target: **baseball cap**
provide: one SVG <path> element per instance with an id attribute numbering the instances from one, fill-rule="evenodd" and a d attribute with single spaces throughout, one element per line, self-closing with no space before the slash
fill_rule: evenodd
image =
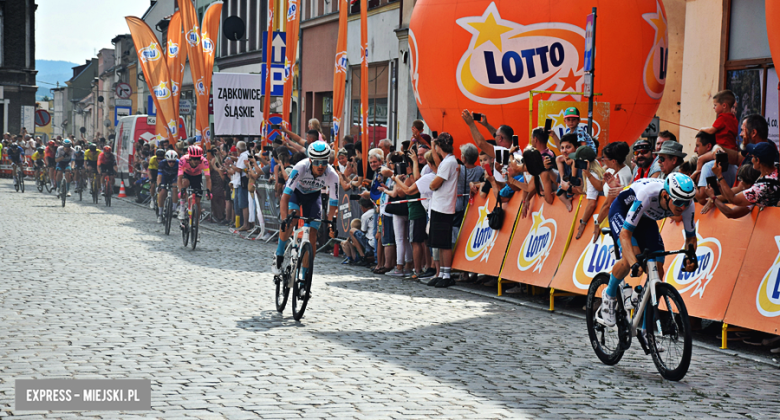
<path id="1" fill-rule="evenodd" d="M 579 160 L 594 161 L 596 158 L 596 153 L 590 146 L 584 145 L 583 146 L 579 146 L 575 152 L 570 154 L 568 158 L 575 160 Z"/>
<path id="2" fill-rule="evenodd" d="M 572 116 L 580 117 L 580 113 L 579 110 L 575 107 L 568 107 L 564 112 L 564 118 Z"/>
<path id="3" fill-rule="evenodd" d="M 745 146 L 745 150 L 741 153 L 746 156 L 754 156 L 759 159 L 760 162 L 768 165 L 772 165 L 778 161 L 778 150 L 774 143 L 770 141 L 766 142 L 762 142 L 755 144 L 749 144 Z"/>

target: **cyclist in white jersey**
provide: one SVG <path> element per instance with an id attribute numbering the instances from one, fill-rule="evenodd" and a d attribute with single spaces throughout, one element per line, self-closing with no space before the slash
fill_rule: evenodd
<path id="1" fill-rule="evenodd" d="M 329 194 L 329 210 L 327 220 L 332 220 L 331 231 L 336 229 L 335 219 L 338 209 L 338 192 L 339 178 L 337 173 L 329 164 L 331 149 L 325 141 L 315 141 L 307 149 L 308 158 L 302 160 L 295 165 L 290 174 L 281 198 L 280 207 L 280 213 L 282 221 L 287 218 L 289 211 L 296 211 L 298 216 L 312 218 L 321 219 L 321 194 L 323 189 L 327 187 Z M 277 250 L 272 266 L 272 272 L 275 276 L 280 274 L 284 259 L 284 253 L 293 228 L 288 225 L 285 230 L 280 232 Z M 310 243 L 315 244 L 320 223 L 316 222 L 305 223 L 313 228 L 310 231 Z"/>
<path id="2" fill-rule="evenodd" d="M 665 180 L 654 178 L 645 178 L 636 181 L 618 195 L 610 207 L 609 222 L 612 235 L 621 251 L 621 258 L 613 267 L 608 286 L 602 295 L 600 314 L 605 324 L 611 327 L 616 324 L 616 316 L 618 286 L 637 262 L 636 256 L 644 251 L 663 251 L 664 247 L 657 221 L 672 216 L 681 216 L 686 237 L 685 246 L 693 245 L 695 251 L 697 244 L 694 220 L 694 207 L 692 202 L 697 188 L 689 176 L 679 173 L 673 173 Z M 657 264 L 659 275 L 663 278 L 663 257 L 647 260 Z M 687 264 L 685 270 L 695 269 L 694 263 Z M 643 270 L 639 267 L 638 272 L 640 277 Z"/>

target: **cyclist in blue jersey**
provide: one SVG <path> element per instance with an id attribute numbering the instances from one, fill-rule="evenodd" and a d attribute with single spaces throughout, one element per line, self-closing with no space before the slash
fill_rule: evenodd
<path id="1" fill-rule="evenodd" d="M 75 153 L 72 147 L 72 143 L 70 139 L 65 139 L 62 146 L 58 147 L 55 155 L 56 169 L 56 177 L 55 184 L 59 190 L 61 178 L 65 176 L 68 183 L 72 182 L 71 163 L 74 157 Z M 58 191 L 57 197 L 59 198 L 63 191 Z M 68 190 L 66 196 L 70 198 L 71 194 Z"/>
<path id="2" fill-rule="evenodd" d="M 290 174 L 281 198 L 280 213 L 282 221 L 287 218 L 289 211 L 296 211 L 297 215 L 303 217 L 321 219 L 321 193 L 324 188 L 328 187 L 329 197 L 329 210 L 327 220 L 332 220 L 331 231 L 336 228 L 335 218 L 338 210 L 338 192 L 339 178 L 336 172 L 329 164 L 331 149 L 325 141 L 315 141 L 307 149 L 308 158 L 302 160 L 295 165 Z M 284 253 L 293 228 L 289 225 L 280 232 L 277 250 L 272 267 L 272 272 L 275 276 L 280 274 L 284 259 Z M 309 241 L 315 245 L 319 226 L 318 222 L 307 223 L 311 228 Z"/>
<path id="3" fill-rule="evenodd" d="M 606 325 L 612 327 L 616 322 L 617 297 L 619 284 L 637 263 L 636 255 L 646 250 L 651 252 L 664 250 L 664 244 L 659 231 L 657 221 L 672 216 L 681 217 L 686 238 L 686 249 L 691 244 L 696 250 L 697 242 L 694 220 L 694 207 L 692 202 L 696 193 L 696 187 L 691 178 L 681 173 L 673 173 L 665 180 L 654 178 L 645 178 L 636 181 L 618 195 L 610 207 L 609 222 L 613 238 L 617 240 L 617 245 L 621 251 L 621 259 L 614 264 L 608 286 L 602 295 L 602 304 L 599 312 L 601 318 Z M 657 264 L 659 275 L 663 279 L 663 257 L 647 260 Z M 695 271 L 695 261 L 687 261 L 685 271 Z M 636 267 L 639 277 L 643 271 L 641 267 Z"/>
<path id="4" fill-rule="evenodd" d="M 7 148 L 7 154 L 8 158 L 12 163 L 12 174 L 15 169 L 18 166 L 23 169 L 24 156 L 25 156 L 24 148 L 19 144 L 15 143 L 11 143 Z M 16 186 L 17 181 L 14 177 L 14 185 Z"/>

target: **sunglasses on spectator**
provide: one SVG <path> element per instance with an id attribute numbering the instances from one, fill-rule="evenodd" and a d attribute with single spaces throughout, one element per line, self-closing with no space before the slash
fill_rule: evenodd
<path id="1" fill-rule="evenodd" d="M 312 162 L 313 166 L 321 167 L 322 166 L 326 166 L 328 163 L 328 161 L 326 160 L 313 160 Z"/>
<path id="2" fill-rule="evenodd" d="M 647 154 L 651 152 L 647 149 L 640 149 L 634 151 L 634 156 L 642 155 L 643 154 Z"/>
<path id="3" fill-rule="evenodd" d="M 658 157 L 658 161 L 659 163 L 663 163 L 668 159 L 664 156 L 660 156 Z"/>

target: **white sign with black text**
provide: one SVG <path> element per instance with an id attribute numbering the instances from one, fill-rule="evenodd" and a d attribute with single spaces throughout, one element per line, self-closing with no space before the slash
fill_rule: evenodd
<path id="1" fill-rule="evenodd" d="M 259 135 L 263 118 L 262 109 L 262 76 L 254 74 L 214 73 L 212 83 L 215 135 Z"/>

